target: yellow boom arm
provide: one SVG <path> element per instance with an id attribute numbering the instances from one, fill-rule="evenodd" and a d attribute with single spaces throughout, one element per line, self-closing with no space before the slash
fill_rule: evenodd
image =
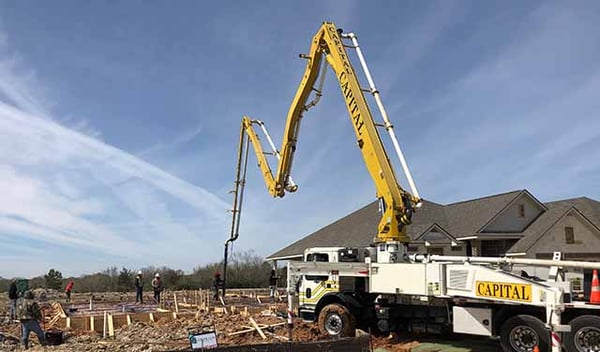
<path id="1" fill-rule="evenodd" d="M 410 240 L 406 233 L 406 225 L 410 224 L 412 212 L 420 200 L 400 187 L 379 135 L 377 128 L 354 70 L 348 57 L 340 36 L 341 32 L 331 22 L 324 22 L 312 41 L 309 54 L 300 56 L 307 59 L 307 65 L 302 79 L 288 113 L 286 126 L 280 151 L 278 168 L 274 177 L 268 164 L 259 139 L 252 126 L 255 121 L 244 115 L 242 122 L 241 139 L 245 132 L 253 146 L 269 192 L 275 197 L 283 197 L 286 191 L 296 191 L 296 186 L 291 183 L 290 174 L 299 131 L 300 121 L 304 112 L 310 107 L 307 102 L 319 73 L 323 57 L 336 74 L 356 136 L 357 142 L 368 170 L 375 184 L 377 197 L 382 203 L 382 218 L 378 226 L 377 242 L 398 241 L 407 244 Z"/>

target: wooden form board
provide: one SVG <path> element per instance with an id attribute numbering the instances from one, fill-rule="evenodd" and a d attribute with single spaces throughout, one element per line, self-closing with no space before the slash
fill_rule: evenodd
<path id="1" fill-rule="evenodd" d="M 178 313 L 170 312 L 152 312 L 150 313 L 113 314 L 107 314 L 107 321 L 108 335 L 111 336 L 111 325 L 113 330 L 125 325 L 129 325 L 138 322 L 149 322 L 164 319 L 172 320 L 185 317 L 193 317 L 197 314 L 194 312 L 182 312 Z M 95 316 L 74 316 L 66 318 L 61 318 L 56 324 L 56 326 L 65 327 L 67 326 L 67 320 L 68 320 L 71 328 L 81 330 L 94 331 L 102 333 L 103 329 L 104 319 L 104 315 L 97 315 Z"/>

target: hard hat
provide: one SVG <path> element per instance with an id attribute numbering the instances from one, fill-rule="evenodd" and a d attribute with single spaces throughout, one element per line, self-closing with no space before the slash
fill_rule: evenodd
<path id="1" fill-rule="evenodd" d="M 156 272 L 155 277 L 160 277 L 160 275 L 161 274 L 157 273 Z"/>
<path id="2" fill-rule="evenodd" d="M 140 275 L 142 274 L 142 272 L 140 269 L 137 274 Z"/>
<path id="3" fill-rule="evenodd" d="M 214 276 L 216 277 L 220 276 L 220 272 L 215 272 Z"/>

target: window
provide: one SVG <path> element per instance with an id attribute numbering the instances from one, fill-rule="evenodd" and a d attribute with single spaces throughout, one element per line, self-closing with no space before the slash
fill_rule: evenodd
<path id="1" fill-rule="evenodd" d="M 518 217 L 523 218 L 525 217 L 525 206 L 523 204 L 519 204 L 518 207 Z"/>
<path id="2" fill-rule="evenodd" d="M 329 255 L 326 253 L 309 253 L 307 256 L 306 261 L 309 262 L 314 262 L 312 261 L 321 262 L 328 262 L 329 260 Z"/>
<path id="3" fill-rule="evenodd" d="M 316 283 L 323 281 L 325 281 L 329 279 L 329 276 L 325 275 L 305 275 L 304 278 L 308 281 L 312 281 Z"/>
<path id="4" fill-rule="evenodd" d="M 502 239 L 498 240 L 481 240 L 481 256 L 488 257 L 493 257 L 504 256 L 509 250 L 519 239 Z"/>
<path id="5" fill-rule="evenodd" d="M 574 235 L 574 231 L 573 227 L 565 227 L 565 240 L 566 244 L 574 244 L 575 242 Z"/>
<path id="6" fill-rule="evenodd" d="M 439 247 L 427 247 L 427 252 L 428 254 L 437 255 L 444 255 L 444 253 L 443 248 Z"/>
<path id="7" fill-rule="evenodd" d="M 451 250 L 455 252 L 459 252 L 463 250 L 463 247 L 461 246 L 453 246 L 452 245 Z"/>

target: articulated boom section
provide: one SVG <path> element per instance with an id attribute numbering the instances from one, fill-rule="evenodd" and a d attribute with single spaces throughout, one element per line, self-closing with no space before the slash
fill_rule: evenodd
<path id="1" fill-rule="evenodd" d="M 326 55 L 326 59 L 336 74 L 356 136 L 357 144 L 360 149 L 367 168 L 376 187 L 377 197 L 383 201 L 382 216 L 378 229 L 376 241 L 381 242 L 396 241 L 408 244 L 409 239 L 406 233 L 406 225 L 410 224 L 412 213 L 416 205 L 420 200 L 401 188 L 377 130 L 377 126 L 374 120 L 355 72 L 350 62 L 341 37 L 341 32 L 331 23 L 325 23 L 315 37 L 321 42 L 320 52 L 311 53 L 311 56 L 318 55 Z M 386 122 L 385 128 L 392 130 L 392 125 L 387 120 L 387 116 L 383 110 Z M 371 91 L 379 99 L 379 94 L 373 86 Z M 358 48 L 357 44 L 348 47 Z M 361 53 L 357 52 L 363 62 Z"/>
<path id="2" fill-rule="evenodd" d="M 305 71 L 295 96 L 288 111 L 285 129 L 279 151 L 275 148 L 262 123 L 244 116 L 242 123 L 242 139 L 245 133 L 253 145 L 261 171 L 270 194 L 275 197 L 283 197 L 286 192 L 292 192 L 297 189 L 290 176 L 300 128 L 300 123 L 304 113 L 317 104 L 321 97 L 325 71 L 327 64 L 333 69 L 341 89 L 354 130 L 357 143 L 371 177 L 375 184 L 377 198 L 381 201 L 382 215 L 374 241 L 381 243 L 393 242 L 408 243 L 409 239 L 406 233 L 406 225 L 410 224 L 413 211 L 420 203 L 420 199 L 393 130 L 393 126 L 389 120 L 361 52 L 355 34 L 345 34 L 333 24 L 325 21 L 313 38 L 309 53 L 300 57 L 307 60 Z M 389 134 L 412 190 L 412 194 L 404 190 L 400 186 L 377 129 L 382 126 Z M 275 173 L 270 169 L 258 136 L 252 126 L 256 124 L 261 125 L 278 160 L 278 166 Z M 355 49 L 369 83 L 369 89 L 362 89 L 346 52 L 346 48 Z M 371 92 L 382 115 L 383 123 L 375 123 L 363 92 Z M 396 246 L 400 253 L 394 257 L 402 257 L 404 246 Z M 342 39 L 352 40 L 352 44 L 343 44 Z M 312 101 L 308 101 L 313 92 L 316 96 Z M 320 74 L 320 80 L 317 87 L 314 86 Z M 391 258 L 396 254 L 392 253 Z"/>

